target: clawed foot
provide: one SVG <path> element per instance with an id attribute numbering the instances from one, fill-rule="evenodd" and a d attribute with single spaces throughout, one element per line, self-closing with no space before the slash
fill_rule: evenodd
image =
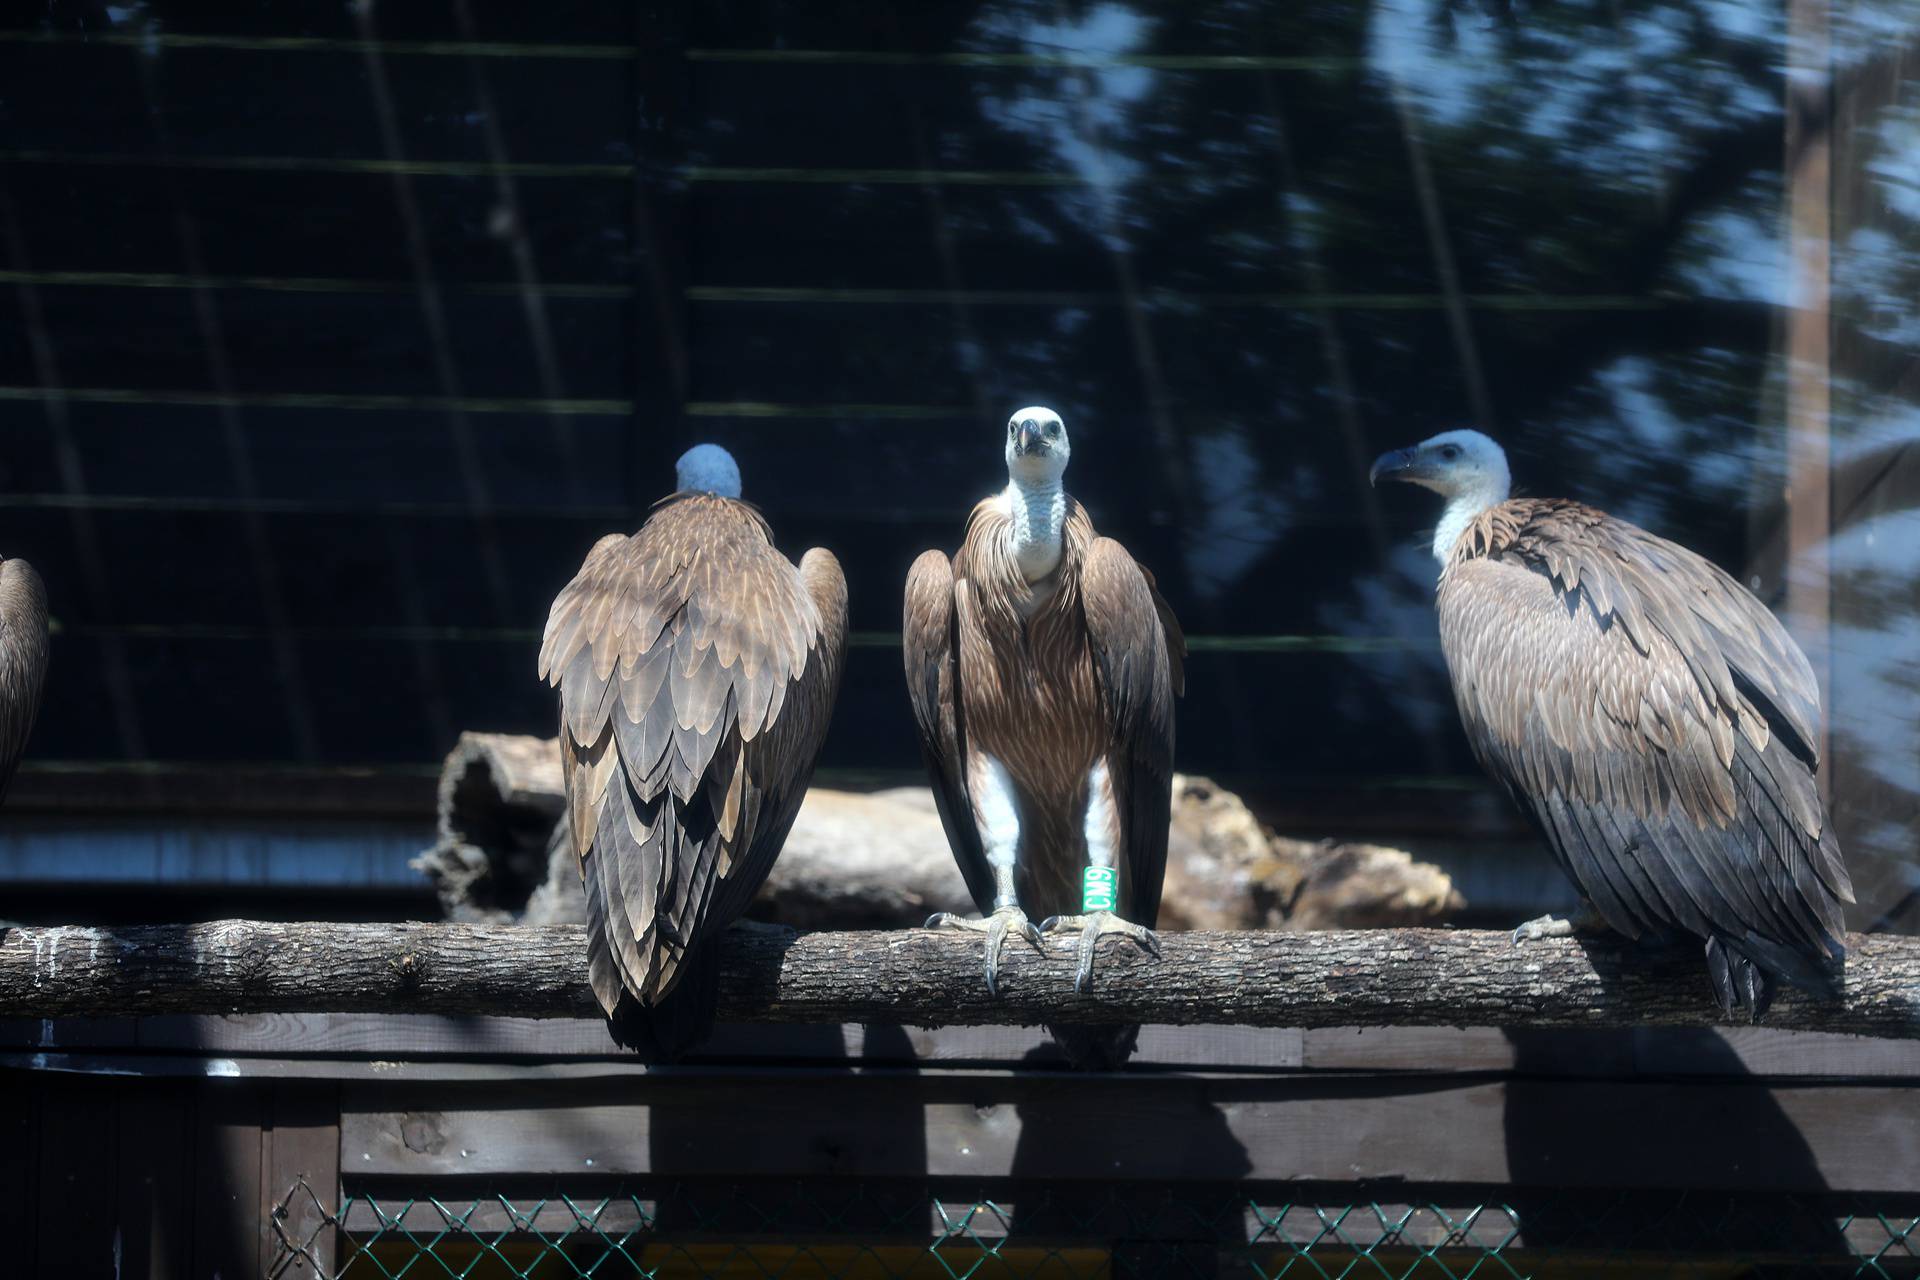
<path id="1" fill-rule="evenodd" d="M 1161 955 L 1161 944 L 1152 930 L 1125 920 L 1109 912 L 1098 911 L 1087 915 L 1057 916 L 1043 921 L 1039 929 L 1043 934 L 1072 928 L 1079 930 L 1078 963 L 1075 979 L 1075 990 L 1085 991 L 1090 980 L 1099 937 L 1104 934 L 1125 936 L 1157 960 Z"/>
<path id="2" fill-rule="evenodd" d="M 1572 937 L 1576 931 L 1572 920 L 1548 914 L 1523 923 L 1513 930 L 1512 943 L 1517 946 L 1523 941 L 1538 941 L 1551 938 Z"/>
<path id="3" fill-rule="evenodd" d="M 1584 933 L 1602 933 L 1607 931 L 1607 924 L 1590 903 L 1583 901 L 1580 907 L 1567 918 L 1556 917 L 1550 913 L 1524 923 L 1513 929 L 1512 940 L 1514 946 L 1526 941 L 1569 937 Z"/>
<path id="4" fill-rule="evenodd" d="M 998 909 L 985 918 L 976 920 L 949 913 L 937 913 L 926 921 L 926 928 L 956 928 L 986 933 L 985 976 L 989 995 L 997 995 L 998 966 L 1010 933 L 1017 933 L 1031 944 L 1039 954 L 1045 956 L 1045 946 L 1039 931 L 1019 907 L 1011 906 Z"/>

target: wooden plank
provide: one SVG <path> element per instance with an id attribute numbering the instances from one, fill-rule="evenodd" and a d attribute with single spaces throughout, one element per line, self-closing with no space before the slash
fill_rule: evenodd
<path id="1" fill-rule="evenodd" d="M 67 1280 L 118 1280 L 118 1223 L 113 1221 L 117 1182 L 118 1120 L 109 1082 L 65 1079 L 47 1082 L 41 1116 L 43 1139 L 39 1146 L 37 1235 L 39 1274 Z"/>
<path id="2" fill-rule="evenodd" d="M 1532 1032 L 1520 1029 L 1434 1028 L 1311 1028 L 1304 1033 L 1304 1066 L 1310 1070 L 1349 1070 L 1431 1072 L 1524 1072 L 1531 1075 L 1629 1076 L 1636 1072 L 1631 1035 L 1605 1031 Z"/>
<path id="3" fill-rule="evenodd" d="M 497 1201 L 475 1203 L 449 1190 L 439 1204 L 410 1202 L 408 1196 L 370 1202 L 365 1196 L 356 1198 L 343 1225 L 348 1232 L 361 1235 L 402 1229 L 428 1238 L 443 1230 L 492 1238 L 502 1233 L 520 1238 L 537 1231 L 551 1237 L 569 1231 L 592 1231 L 618 1238 L 633 1231 L 650 1230 L 660 1234 L 659 1203 L 651 1199 L 607 1198 L 592 1190 L 572 1193 L 573 1205 L 529 1195 L 504 1205 Z M 674 1224 L 669 1234 L 675 1239 L 722 1239 L 735 1244 L 789 1243 L 802 1236 L 811 1244 L 840 1238 L 850 1243 L 926 1243 L 943 1235 L 930 1204 L 925 1213 L 908 1216 L 895 1211 L 877 1213 L 871 1223 L 851 1223 L 837 1210 L 830 1216 L 813 1205 L 795 1205 L 820 1214 L 815 1221 L 783 1221 L 778 1214 L 785 1195 L 775 1191 L 760 1205 L 743 1205 L 733 1198 L 730 1215 L 722 1202 L 702 1203 L 697 1225 Z M 982 1239 L 1004 1238 L 1006 1232 L 985 1224 L 975 1234 Z M 885 1195 L 883 1189 L 865 1189 L 862 1194 Z M 1033 1243 L 1036 1237 L 1024 1234 L 1022 1242 Z"/>
<path id="4" fill-rule="evenodd" d="M 434 775 L 428 770 L 413 774 L 399 768 L 376 770 L 210 767 L 154 762 L 135 769 L 97 765 L 37 769 L 27 761 L 9 788 L 7 802 L 9 813 L 182 814 L 202 819 L 218 813 L 282 818 L 310 815 L 346 816 L 358 819 L 397 818 L 430 822 L 435 811 Z"/>
<path id="5" fill-rule="evenodd" d="M 195 1089 L 194 1275 L 232 1277 L 262 1275 L 260 1217 L 263 1131 L 269 1119 L 267 1087 L 250 1082 L 207 1081 Z"/>
<path id="6" fill-rule="evenodd" d="M 130 1018 L 46 1018 L 44 1019 L 19 1018 L 0 1021 L 0 1046 L 51 1050 L 70 1044 L 83 1046 L 105 1044 L 130 1046 L 137 1043 L 142 1020 Z"/>
<path id="7" fill-rule="evenodd" d="M 339 1099 L 338 1086 L 281 1080 L 271 1089 L 271 1125 L 263 1143 L 260 1217 L 263 1235 L 263 1273 L 279 1280 L 332 1280 L 338 1259 L 338 1234 L 329 1224 L 330 1215 L 340 1202 L 339 1139 Z"/>
<path id="8" fill-rule="evenodd" d="M 638 1060 L 612 1046 L 599 1019 L 446 1018 L 431 1015 L 261 1014 L 224 1016 L 169 1015 L 143 1019 L 0 1020 L 0 1060 L 10 1066 L 71 1070 L 314 1078 L 475 1078 L 546 1074 L 571 1078 L 645 1074 Z M 1217 1071 L 1523 1071 L 1527 1074 L 1623 1077 L 1641 1074 L 1896 1079 L 1920 1079 L 1920 1043 L 1751 1027 L 1711 1030 L 1646 1028 L 1631 1032 L 1420 1027 L 1280 1029 L 1146 1026 L 1130 1068 Z M 994 1027 L 904 1028 L 880 1025 L 825 1027 L 726 1025 L 680 1068 L 764 1062 L 877 1065 L 1052 1067 L 1059 1062 L 1043 1029 Z M 192 1054 L 195 1061 L 167 1062 L 172 1054 Z"/>
<path id="9" fill-rule="evenodd" d="M 1840 1079 L 1903 1079 L 1920 1082 L 1920 1044 L 1815 1032 L 1779 1032 L 1760 1027 L 1731 1026 L 1717 1029 L 1641 1028 L 1631 1033 L 1637 1070 L 1648 1075 L 1739 1076 L 1776 1078 L 1817 1077 Z"/>
<path id="10" fill-rule="evenodd" d="M 0 1020 L 0 1049 L 60 1049 L 73 1061 L 110 1049 L 150 1054 L 179 1051 L 288 1060 L 308 1056 L 338 1059 L 365 1053 L 424 1072 L 434 1059 L 529 1058 L 548 1063 L 597 1059 L 615 1067 L 637 1067 L 637 1060 L 614 1045 L 599 1019 L 451 1018 L 428 1015 L 258 1014 L 221 1017 L 186 1015 L 130 1020 Z M 751 1061 L 1058 1065 L 1064 1061 L 1045 1029 L 1028 1027 L 905 1028 L 885 1025 L 798 1026 L 723 1024 L 687 1061 L 689 1065 Z M 1148 1026 L 1144 1028 L 1131 1067 L 1290 1069 L 1301 1064 L 1301 1034 L 1295 1029 Z"/>
<path id="11" fill-rule="evenodd" d="M 1481 1028 L 1330 1028 L 1305 1031 L 1304 1066 L 1310 1070 L 1338 1070 L 1518 1073 L 1531 1076 L 1628 1077 L 1639 1075 L 1749 1078 L 1920 1079 L 1920 1044 L 1823 1033 L 1731 1026 L 1717 1029 L 1651 1028 L 1596 1032 Z"/>
<path id="12" fill-rule="evenodd" d="M 46 1078 L 15 1075 L 9 1078 L 0 1089 L 0 1150 L 9 1157 L 0 1160 L 0 1239 L 18 1251 L 12 1261 L 27 1275 L 37 1275 L 36 1251 L 38 1213 L 40 1120 L 45 1108 L 44 1096 L 48 1083 Z"/>
<path id="13" fill-rule="evenodd" d="M 1802 1191 L 1907 1189 L 1920 1184 L 1920 1133 L 1910 1089 L 1866 1086 L 1779 1088 L 1725 1083 L 1437 1080 L 1414 1083 L 1392 1076 L 1261 1079 L 1081 1077 L 781 1076 L 777 1089 L 749 1072 L 732 1079 L 656 1077 L 643 1086 L 581 1084 L 562 1093 L 490 1088 L 345 1086 L 342 1125 L 343 1158 L 355 1173 L 426 1177 L 503 1173 L 606 1175 L 1113 1178 L 1150 1181 L 1237 1178 L 1344 1182 L 1373 1179 L 1538 1186 Z"/>
<path id="14" fill-rule="evenodd" d="M 597 1061 L 542 1063 L 451 1062 L 438 1059 L 420 1063 L 359 1059 L 300 1058 L 204 1058 L 174 1055 L 129 1055 L 108 1053 L 42 1054 L 27 1055 L 0 1053 L 0 1070 L 85 1076 L 172 1079 L 248 1080 L 269 1084 L 276 1081 L 330 1082 L 359 1081 L 465 1082 L 601 1080 L 645 1077 L 649 1070 L 637 1061 Z"/>
<path id="15" fill-rule="evenodd" d="M 185 1280 L 189 1273 L 191 1238 L 187 1225 L 191 1220 L 190 1198 L 194 1189 L 192 1102 L 192 1086 L 183 1082 L 142 1081 L 135 1085 L 116 1086 L 119 1127 L 117 1208 L 120 1251 L 116 1274 L 141 1280 Z"/>

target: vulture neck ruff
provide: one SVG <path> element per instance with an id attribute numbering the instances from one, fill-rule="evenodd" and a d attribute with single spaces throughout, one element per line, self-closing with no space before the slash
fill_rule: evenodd
<path id="1" fill-rule="evenodd" d="M 1474 520 L 1486 511 L 1508 499 L 1510 484 L 1504 476 L 1488 475 L 1475 484 L 1450 495 L 1437 527 L 1432 547 L 1433 554 L 1443 568 L 1449 563 L 1454 548 L 1460 537 Z"/>
<path id="2" fill-rule="evenodd" d="M 1057 570 L 1064 553 L 1064 531 L 1067 501 L 1060 477 L 1012 480 L 1003 496 L 1009 520 L 1009 542 L 1017 568 L 1029 584 L 1038 582 Z"/>

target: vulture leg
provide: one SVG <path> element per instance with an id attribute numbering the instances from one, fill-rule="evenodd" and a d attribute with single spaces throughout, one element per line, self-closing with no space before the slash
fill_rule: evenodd
<path id="1" fill-rule="evenodd" d="M 997 908 L 984 919 L 973 919 L 943 912 L 931 916 L 926 923 L 927 928 L 955 928 L 986 933 L 985 976 L 989 994 L 997 995 L 999 961 L 1005 950 L 1009 934 L 1016 932 L 1044 956 L 1045 950 L 1040 933 L 1017 904 Z"/>
<path id="2" fill-rule="evenodd" d="M 1017 932 L 1044 957 L 1046 948 L 1037 929 L 1016 902 L 1015 871 L 1020 832 L 1017 797 L 1008 771 L 994 758 L 982 754 L 974 756 L 969 772 L 973 814 L 993 875 L 995 890 L 993 909 L 983 920 L 972 920 L 949 913 L 938 913 L 928 919 L 927 928 L 959 928 L 986 933 L 985 976 L 989 994 L 997 994 L 998 967 L 1010 932 Z"/>
<path id="3" fill-rule="evenodd" d="M 1590 900 L 1582 897 L 1579 907 L 1567 919 L 1548 914 L 1523 923 L 1514 929 L 1512 939 L 1514 946 L 1526 941 L 1571 937 L 1577 934 L 1597 934 L 1609 932 L 1610 928 Z"/>
<path id="4" fill-rule="evenodd" d="M 1125 936 L 1154 958 L 1160 958 L 1162 951 L 1157 935 L 1149 928 L 1127 921 L 1112 912 L 1098 911 L 1089 914 L 1051 917 L 1041 923 L 1042 934 L 1075 928 L 1079 931 L 1075 985 L 1076 991 L 1085 991 L 1090 983 L 1099 937 L 1104 934 Z"/>
<path id="5" fill-rule="evenodd" d="M 1075 989 L 1085 991 L 1090 981 L 1099 938 L 1103 934 L 1117 934 L 1128 937 L 1155 959 L 1161 955 L 1160 943 L 1151 929 L 1125 920 L 1109 910 L 1095 909 L 1083 915 L 1055 916 L 1041 923 L 1043 933 L 1074 927 L 1080 931 Z M 1088 782 L 1084 830 L 1089 866 L 1113 869 L 1122 828 L 1106 762 L 1101 761 L 1090 771 Z"/>

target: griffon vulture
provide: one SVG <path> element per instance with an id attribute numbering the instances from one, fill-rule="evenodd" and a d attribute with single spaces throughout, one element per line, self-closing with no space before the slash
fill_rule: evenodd
<path id="1" fill-rule="evenodd" d="M 48 616 L 44 586 L 38 574 L 26 560 L 0 558 L 0 797 L 4 794 L 21 758 L 40 704 L 48 658 Z"/>
<path id="2" fill-rule="evenodd" d="M 1101 934 L 1122 934 L 1157 956 L 1154 933 L 1168 840 L 1175 698 L 1181 689 L 1184 639 L 1151 574 L 1112 539 L 1097 537 L 1086 511 L 1061 487 L 1071 448 L 1063 421 L 1049 408 L 1016 411 L 1005 427 L 1009 487 L 974 506 L 959 553 L 926 552 L 912 564 L 904 599 L 904 650 L 910 696 L 941 819 L 982 920 L 936 915 L 928 925 L 983 930 L 986 982 L 994 990 L 1007 937 L 1017 933 L 1044 953 L 1043 931 L 1079 929 L 1076 986 L 1085 989 Z M 1124 1057 L 1132 1028 L 1055 1031 L 1075 1060 Z"/>
<path id="3" fill-rule="evenodd" d="M 1780 979 L 1822 994 L 1837 990 L 1844 964 L 1842 905 L 1854 900 L 1841 852 L 1816 790 L 1818 690 L 1806 658 L 1774 616 L 1731 576 L 1687 549 L 1589 507 L 1559 499 L 1511 499 L 1503 450 L 1480 432 L 1452 431 L 1377 459 L 1370 478 L 1415 482 L 1447 498 L 1432 548 L 1442 566 L 1437 595 L 1439 627 L 1460 714 L 1478 759 L 1528 813 L 1585 899 L 1585 913 L 1630 938 L 1660 941 L 1689 935 L 1703 943 L 1712 986 L 1723 1011 L 1762 1015 Z M 1572 924 L 1548 917 L 1522 926 L 1515 938 L 1571 933 Z"/>
<path id="4" fill-rule="evenodd" d="M 846 631 L 846 586 L 835 556 L 815 547 L 795 567 L 775 549 L 767 521 L 740 497 L 740 475 L 732 457 L 715 445 L 700 445 L 680 457 L 676 492 L 660 501 L 637 534 L 602 537 L 550 609 L 540 657 L 540 676 L 560 689 L 560 740 L 571 833 L 586 891 L 591 984 L 618 1042 L 654 1057 L 673 1057 L 708 1034 L 716 997 L 711 944 L 741 914 L 769 872 L 795 818 L 824 739 L 840 679 Z"/>

